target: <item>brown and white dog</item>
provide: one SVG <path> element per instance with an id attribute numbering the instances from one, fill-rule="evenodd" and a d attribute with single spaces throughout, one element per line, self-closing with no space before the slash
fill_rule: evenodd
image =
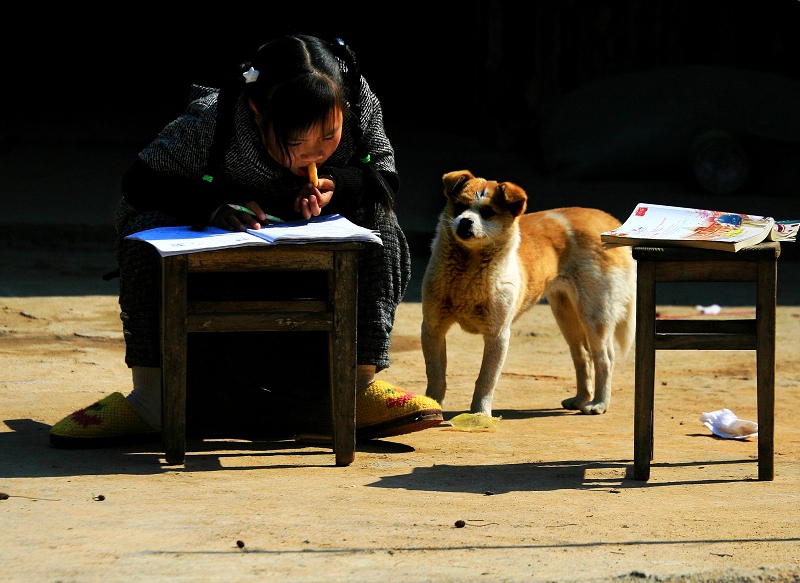
<path id="1" fill-rule="evenodd" d="M 446 205 L 439 218 L 436 234 L 431 246 L 432 254 L 423 279 L 421 338 L 427 373 L 427 395 L 442 404 L 446 393 L 446 333 L 456 323 L 466 332 L 484 336 L 483 359 L 475 385 L 470 412 L 491 416 L 493 396 L 508 351 L 512 324 L 518 316 L 546 297 L 569 348 L 576 372 L 577 393 L 561 402 L 563 408 L 598 415 L 609 410 L 616 348 L 624 355 L 632 346 L 635 326 L 636 267 L 629 246 L 604 249 L 600 233 L 620 226 L 619 221 L 601 209 L 566 207 L 526 214 L 527 194 L 521 187 L 509 182 L 498 182 L 475 177 L 469 170 L 445 173 L 443 180 Z"/>

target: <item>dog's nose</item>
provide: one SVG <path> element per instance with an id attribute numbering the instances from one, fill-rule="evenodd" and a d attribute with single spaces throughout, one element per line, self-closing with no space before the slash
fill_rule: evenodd
<path id="1" fill-rule="evenodd" d="M 465 239 L 471 238 L 473 234 L 472 230 L 473 222 L 470 218 L 461 218 L 458 224 L 456 229 L 456 233 L 460 238 Z"/>

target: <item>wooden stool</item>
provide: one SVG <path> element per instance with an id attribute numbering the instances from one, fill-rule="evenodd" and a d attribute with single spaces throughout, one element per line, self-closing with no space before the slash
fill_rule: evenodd
<path id="1" fill-rule="evenodd" d="M 653 425 L 655 358 L 655 350 L 756 350 L 758 429 L 758 480 L 773 480 L 774 426 L 775 335 L 777 283 L 777 259 L 780 254 L 780 243 L 768 242 L 734 252 L 676 247 L 633 247 L 632 253 L 637 262 L 637 299 L 636 322 L 634 431 L 634 480 L 649 480 L 653 451 Z M 724 320 L 657 320 L 656 315 L 656 284 L 663 282 L 753 282 L 756 288 L 756 314 L 754 319 Z"/>
<path id="2" fill-rule="evenodd" d="M 204 332 L 327 331 L 328 341 L 333 446 L 336 466 L 348 466 L 355 458 L 355 382 L 356 360 L 357 262 L 362 243 L 342 242 L 338 243 L 258 246 L 209 251 L 162 257 L 161 349 L 162 353 L 162 433 L 167 464 L 177 465 L 184 464 L 186 445 L 187 334 Z M 327 300 L 305 299 L 269 301 L 190 301 L 187 281 L 191 273 L 237 273 L 267 271 L 327 271 Z"/>

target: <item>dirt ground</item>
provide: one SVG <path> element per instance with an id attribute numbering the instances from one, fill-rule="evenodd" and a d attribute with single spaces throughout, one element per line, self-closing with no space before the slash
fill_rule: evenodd
<path id="1" fill-rule="evenodd" d="M 495 399 L 495 414 L 502 417 L 496 432 L 465 433 L 446 427 L 360 444 L 353 465 L 335 468 L 332 450 L 287 439 L 260 441 L 236 439 L 190 440 L 185 467 L 167 466 L 158 445 L 94 450 L 60 450 L 49 447 L 47 430 L 66 414 L 112 392 L 130 390 L 114 283 L 98 277 L 114 268 L 109 242 L 120 179 L 138 151 L 167 120 L 145 123 L 128 109 L 115 107 L 113 116 L 97 115 L 93 107 L 87 116 L 21 117 L 13 122 L 23 140 L 5 142 L 0 162 L 0 490 L 0 556 L 0 580 L 5 581 L 492 581 L 800 581 L 800 429 L 791 416 L 800 381 L 797 323 L 800 316 L 800 274 L 798 245 L 784 245 L 779 269 L 774 482 L 757 482 L 757 442 L 716 439 L 699 420 L 702 413 L 727 407 L 745 420 L 756 420 L 755 355 L 741 352 L 665 352 L 657 356 L 654 458 L 649 482 L 633 481 L 633 356 L 618 364 L 610 412 L 588 417 L 559 407 L 574 385 L 571 363 L 548 308 L 541 304 L 515 325 L 511 350 Z M 404 186 L 397 213 L 416 253 L 411 290 L 397 317 L 391 367 L 381 376 L 407 390 L 424 392 L 425 372 L 419 341 L 419 277 L 441 203 L 441 175 L 465 167 L 487 178 L 516 181 L 530 193 L 529 211 L 558 206 L 599 206 L 623 220 L 640 201 L 746 212 L 790 219 L 800 216 L 800 199 L 791 188 L 784 194 L 749 192 L 723 198 L 702 193 L 678 180 L 665 183 L 555 181 L 541 179 L 526 152 L 488 152 L 463 136 L 392 129 Z M 481 354 L 481 339 L 454 329 L 449 337 L 450 388 L 445 405 L 445 420 L 467 409 Z M 664 315 L 697 313 L 692 300 L 673 289 Z M 711 296 L 727 312 L 752 312 L 749 302 Z M 264 423 L 274 423 L 282 411 L 264 410 Z"/>
<path id="2" fill-rule="evenodd" d="M 0 497 L 0 569 L 3 581 L 154 581 L 217 580 L 254 581 L 800 581 L 800 429 L 791 416 L 800 378 L 800 351 L 796 332 L 800 307 L 778 307 L 774 482 L 757 481 L 757 442 L 715 438 L 699 419 L 702 413 L 727 407 L 745 420 L 756 420 L 754 352 L 660 352 L 657 357 L 654 454 L 650 481 L 633 481 L 633 354 L 617 365 L 611 409 L 605 416 L 587 416 L 560 409 L 560 401 L 572 393 L 573 373 L 567 352 L 547 306 L 539 305 L 515 325 L 511 349 L 495 399 L 495 415 L 503 417 L 495 432 L 463 432 L 444 426 L 413 434 L 359 444 L 353 465 L 335 468 L 331 449 L 287 439 L 256 441 L 236 439 L 190 440 L 185 466 L 167 466 L 158 445 L 88 450 L 57 450 L 48 445 L 48 428 L 66 414 L 116 390 L 127 393 L 129 381 L 115 295 L 0 297 L 0 491 L 9 495 Z M 409 391 L 425 392 L 425 373 L 419 338 L 421 305 L 410 301 L 401 305 L 393 338 L 393 365 L 381 377 Z M 455 330 L 448 336 L 450 389 L 445 403 L 445 420 L 467 409 L 482 350 L 480 338 Z M 700 316 L 694 306 L 665 306 L 661 314 Z M 723 307 L 722 315 L 752 315 L 753 307 Z"/>

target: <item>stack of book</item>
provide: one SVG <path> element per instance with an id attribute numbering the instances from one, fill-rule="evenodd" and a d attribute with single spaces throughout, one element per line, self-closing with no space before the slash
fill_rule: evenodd
<path id="1" fill-rule="evenodd" d="M 742 248 L 752 246 L 765 241 L 795 241 L 800 224 L 800 220 L 786 220 L 776 221 L 772 217 L 643 203 L 639 203 L 630 216 L 619 228 L 601 233 L 601 240 L 608 246 L 627 245 L 631 246 L 642 245 L 679 246 L 722 250 L 734 252 Z"/>

